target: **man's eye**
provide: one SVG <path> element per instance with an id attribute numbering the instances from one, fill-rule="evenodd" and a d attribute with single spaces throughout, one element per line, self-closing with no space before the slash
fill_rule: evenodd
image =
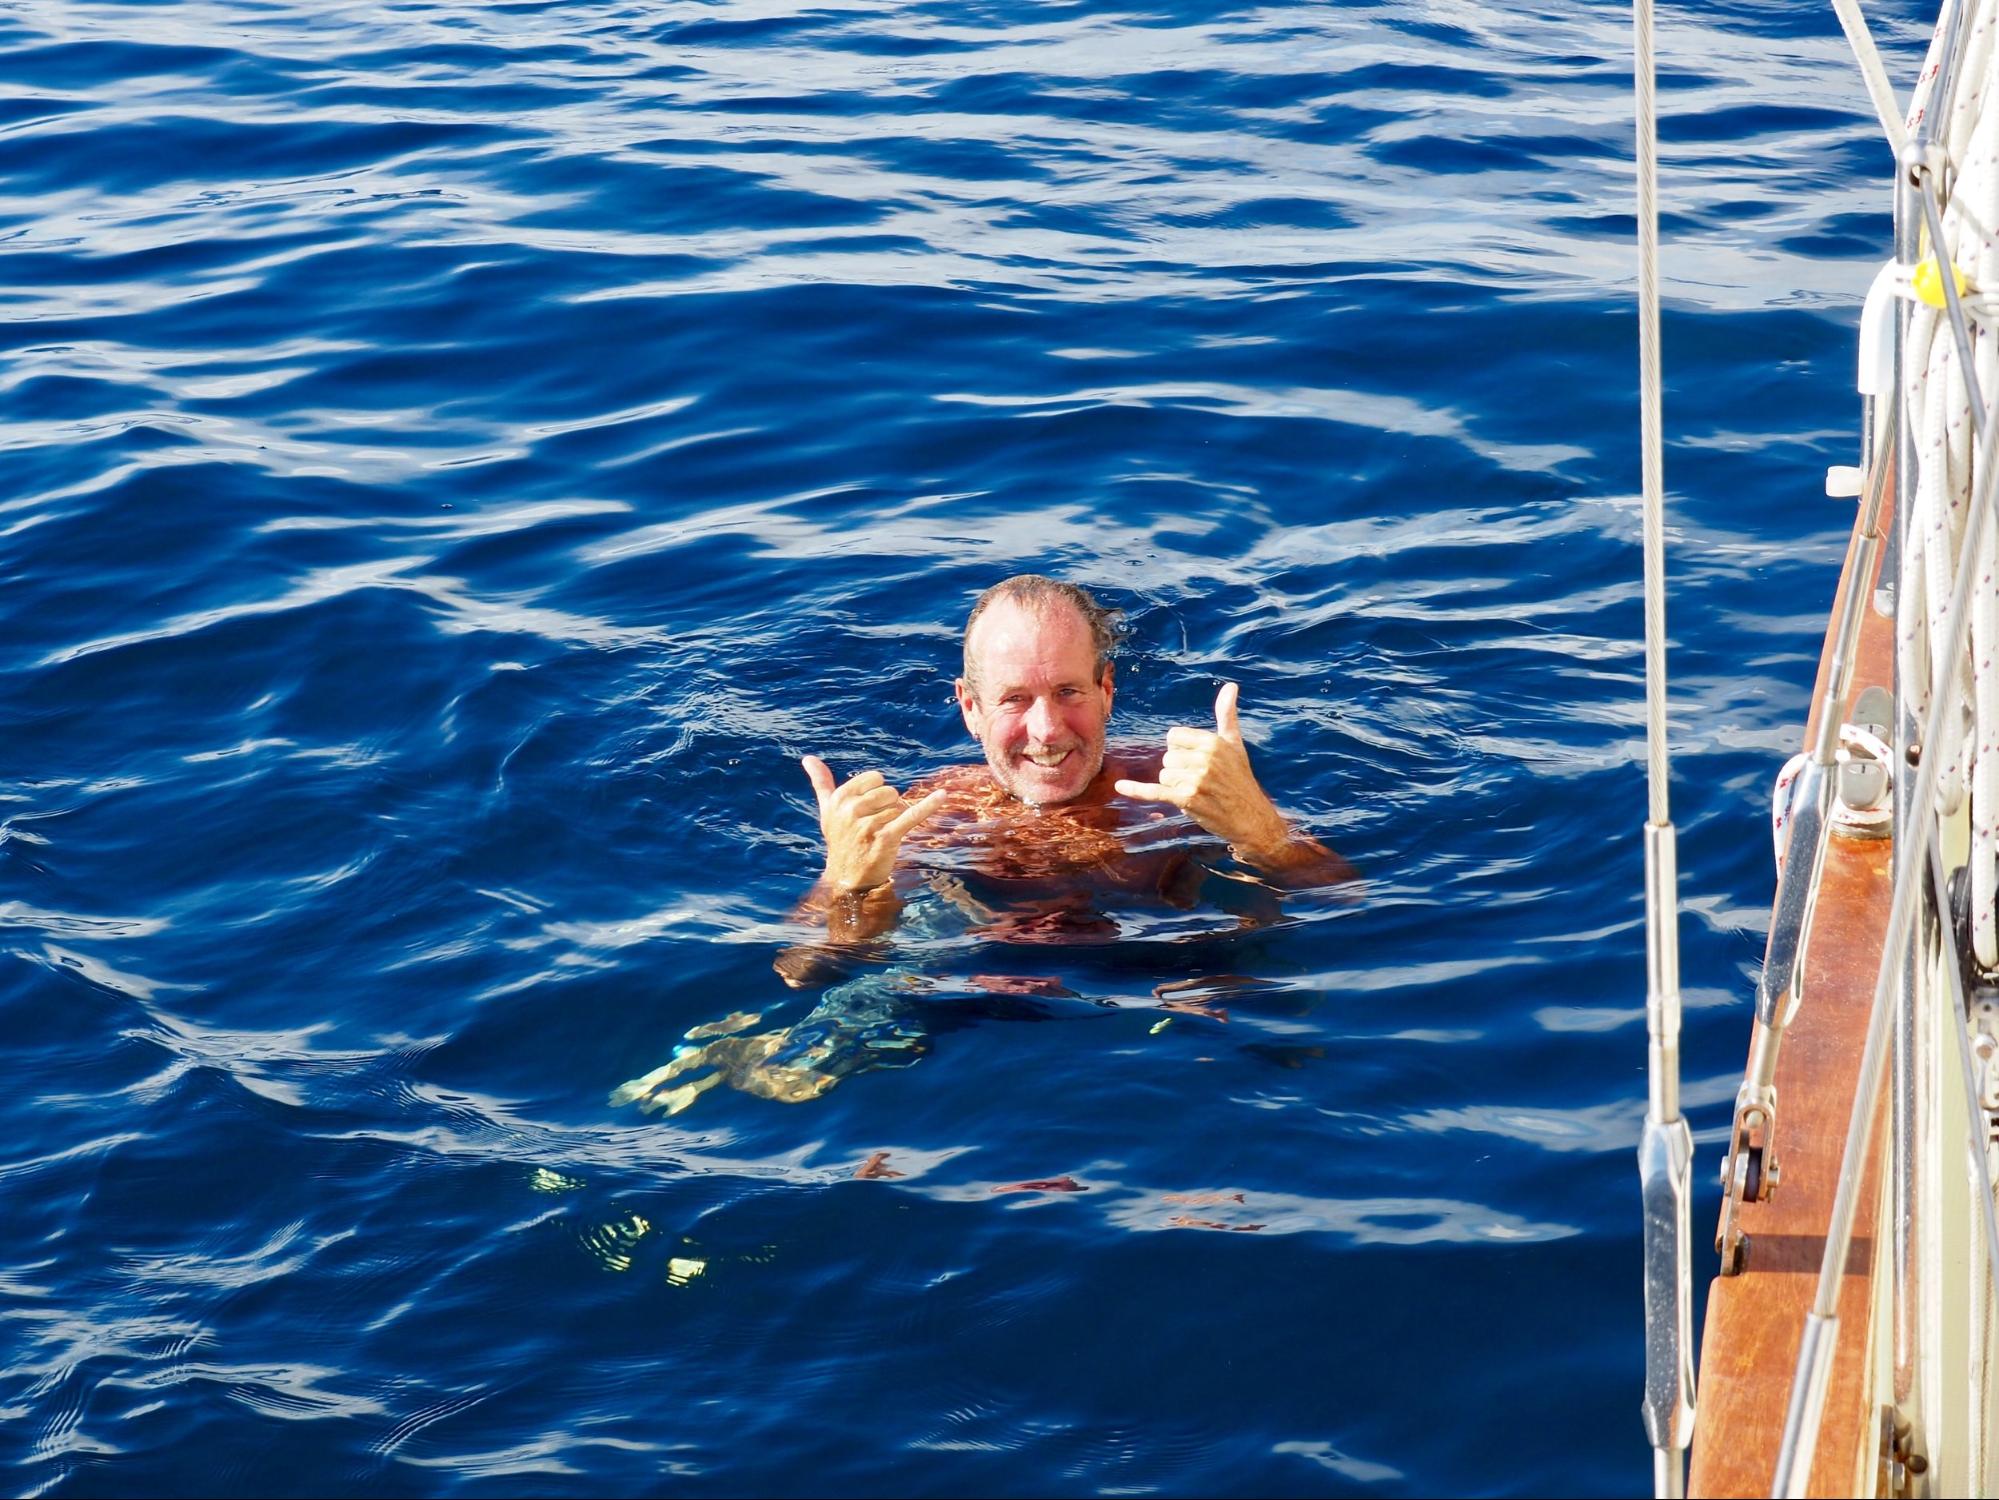
<path id="1" fill-rule="evenodd" d="M 1066 687 L 1061 690 L 1061 696 L 1066 699 L 1072 699 L 1081 696 L 1080 690 L 1074 687 Z"/>
<path id="2" fill-rule="evenodd" d="M 1001 700 L 1002 706 L 1015 707 L 1020 706 L 1026 702 L 1025 696 L 1020 694 L 1013 694 L 1005 697 Z"/>

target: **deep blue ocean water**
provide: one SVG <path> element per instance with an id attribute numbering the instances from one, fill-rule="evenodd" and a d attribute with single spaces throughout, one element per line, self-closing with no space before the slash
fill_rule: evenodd
<path id="1" fill-rule="evenodd" d="M 15 1494 L 1581 1494 L 1646 1489 L 1634 1148 L 1643 1107 L 1642 746 L 1628 11 L 1617 4 L 768 3 L 25 4 L 0 6 L 0 448 L 0 1019 L 12 1076 L 0 1104 L 0 1463 Z M 1673 675 L 1698 1246 L 1711 1234 L 1716 1143 L 1741 1063 L 1769 896 L 1768 781 L 1795 744 L 1852 507 L 1819 493 L 1824 466 L 1853 460 L 1852 329 L 1887 240 L 1886 158 L 1829 7 L 1718 0 L 1663 8 Z M 1233 681 L 1265 784 L 1366 873 L 1363 902 L 1292 897 L 1280 922 L 1245 931 L 1214 909 L 1121 911 L 1115 944 L 1000 945 L 929 901 L 842 995 L 788 990 L 771 971 L 819 849 L 801 752 L 907 779 L 972 754 L 948 695 L 964 608 L 986 583 L 1027 568 L 1074 578 L 1128 611 L 1114 737 L 1153 743 Z M 716 1086 L 673 1117 L 610 1101 L 704 1024 L 741 1011 L 793 1027 L 861 997 L 897 1023 L 847 1028 L 838 1086 L 799 1104 Z M 1929 20 L 1905 3 L 1875 21 L 1905 91 Z"/>

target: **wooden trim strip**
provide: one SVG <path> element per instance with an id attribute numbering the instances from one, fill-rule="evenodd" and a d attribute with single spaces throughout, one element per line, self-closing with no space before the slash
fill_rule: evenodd
<path id="1" fill-rule="evenodd" d="M 1703 1331 L 1689 1491 L 1694 1496 L 1769 1496 L 1805 1318 L 1814 1297 L 1887 924 L 1890 890 L 1890 842 L 1834 837 L 1830 842 L 1806 961 L 1804 999 L 1783 1044 L 1776 1077 L 1781 1185 L 1769 1201 L 1744 1206 L 1742 1221 L 1750 1242 L 1745 1272 L 1712 1281 Z M 1839 1306 L 1839 1328 L 1825 1420 L 1807 1490 L 1816 1497 L 1873 1493 L 1877 1438 L 1868 1377 L 1877 1213 L 1887 1130 L 1877 1118 L 1876 1148 L 1866 1168 Z M 1868 608 L 1862 627 L 1852 694 L 1892 682 L 1892 624 Z M 1814 691 L 1814 715 L 1829 671 L 1832 642 L 1829 637 Z M 1841 578 L 1855 566 L 1858 519 Z M 1709 1242 L 1713 1225 L 1695 1222 L 1696 1241 Z"/>

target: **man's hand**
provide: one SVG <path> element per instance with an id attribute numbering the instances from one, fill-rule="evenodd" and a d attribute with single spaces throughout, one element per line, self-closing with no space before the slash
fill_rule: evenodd
<path id="1" fill-rule="evenodd" d="M 1192 816 L 1206 831 L 1229 842 L 1239 858 L 1261 865 L 1282 858 L 1294 840 L 1288 824 L 1253 776 L 1240 730 L 1237 712 L 1238 685 L 1225 682 L 1215 698 L 1215 731 L 1176 726 L 1168 732 L 1167 747 L 1157 782 L 1115 781 L 1116 792 L 1141 801 L 1170 803 Z"/>
<path id="2" fill-rule="evenodd" d="M 824 880 L 838 893 L 858 892 L 882 885 L 890 879 L 902 839 L 942 807 L 945 797 L 941 788 L 910 805 L 877 771 L 866 771 L 837 786 L 830 768 L 817 756 L 807 755 L 800 760 L 817 798 L 827 853 Z"/>

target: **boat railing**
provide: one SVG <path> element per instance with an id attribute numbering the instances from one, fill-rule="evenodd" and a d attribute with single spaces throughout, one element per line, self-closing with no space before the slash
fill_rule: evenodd
<path id="1" fill-rule="evenodd" d="M 1879 1361 L 1888 1395 L 1883 1463 L 1891 1493 L 1904 1493 L 1943 1431 L 1967 1447 L 1950 1468 L 1967 1493 L 1986 1493 L 1999 1299 L 1999 1218 L 1992 1195 L 1993 1109 L 1999 1108 L 1999 1003 L 1990 1004 L 1983 1033 L 1963 976 L 1992 971 L 1991 925 L 1970 924 L 1979 963 L 1963 967 L 1946 866 L 1999 860 L 1999 829 L 1971 831 L 1956 781 L 1975 592 L 1983 582 L 1981 639 L 1999 639 L 1993 510 L 1999 458 L 1999 327 L 1976 337 L 1946 220 L 1999 251 L 1999 165 L 1986 221 L 1953 200 L 1976 113 L 1990 97 L 1999 0 L 1949 0 L 1905 121 L 1855 0 L 1833 0 L 1894 157 L 1896 228 L 1891 372 L 1863 373 L 1860 509 L 1854 549 L 1837 600 L 1811 742 L 1790 795 L 1791 816 L 1746 1070 L 1728 1133 L 1717 1244 L 1724 1276 L 1744 1269 L 1740 1210 L 1778 1188 L 1776 1067 L 1784 1034 L 1799 1010 L 1816 902 L 1837 810 L 1843 735 L 1868 600 L 1897 616 L 1892 744 L 1893 838 L 1887 925 L 1815 1292 L 1801 1338 L 1774 1476 L 1774 1495 L 1804 1494 L 1823 1424 L 1854 1224 L 1891 1064 L 1895 1082 L 1886 1216 L 1894 1257 L 1882 1319 L 1894 1329 Z M 1644 1204 L 1647 1371 L 1645 1411 L 1658 1495 L 1679 1495 L 1694 1421 L 1689 1240 L 1691 1136 L 1678 1099 L 1679 994 L 1675 841 L 1666 797 L 1662 467 L 1659 410 L 1655 118 L 1651 0 L 1634 0 L 1634 78 L 1638 117 L 1641 423 L 1645 518 L 1646 640 L 1650 814 L 1646 825 L 1649 1102 L 1639 1153 Z M 1935 434 L 1919 434 L 1914 392 L 1940 397 L 1961 381 L 1972 446 L 1957 455 Z M 1963 501 L 1962 537 L 1946 567 L 1934 535 L 1910 532 L 1923 502 L 1935 510 L 1945 485 Z M 1937 1252 L 1937 1222 L 1949 1211 L 1979 1219 L 1962 1227 L 1984 1251 L 1947 1272 Z M 1935 1335 L 1942 1279 L 1957 1276 L 1977 1322 L 1960 1337 Z M 1989 646 L 1982 724 L 1999 777 L 1999 656 Z M 1966 1171 L 1946 1194 L 1942 1120 L 1962 1120 Z M 1945 1344 L 1973 1367 L 1944 1377 Z M 1903 579 L 1930 580 L 1919 606 Z M 1946 1417 L 1944 1390 L 1967 1398 Z M 1892 474 L 1894 530 L 1884 530 Z M 1983 145 L 1999 162 L 1999 129 Z M 1946 534 L 1956 512 L 1935 511 Z"/>

